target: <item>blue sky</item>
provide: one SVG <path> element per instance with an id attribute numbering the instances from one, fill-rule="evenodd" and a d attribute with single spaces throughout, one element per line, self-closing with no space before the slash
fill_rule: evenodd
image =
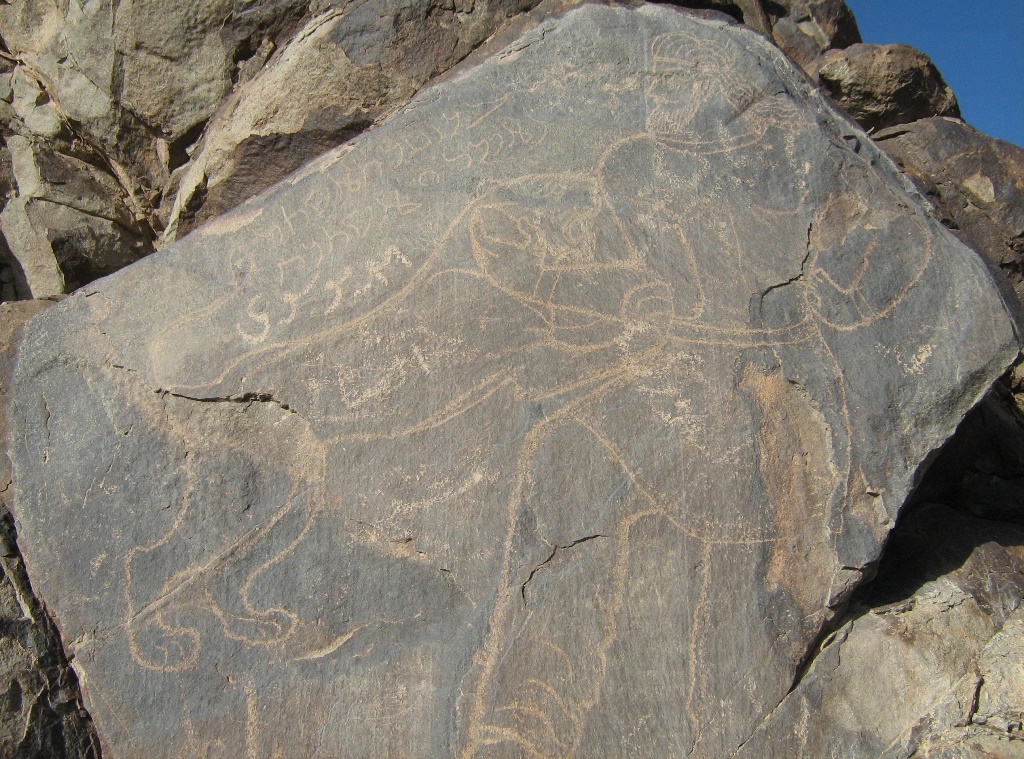
<path id="1" fill-rule="evenodd" d="M 1024 0 L 894 0 L 845 0 L 857 19 L 864 41 L 883 44 L 901 42 L 920 49 L 931 57 L 958 98 L 964 119 L 979 130 L 1024 147 Z"/>

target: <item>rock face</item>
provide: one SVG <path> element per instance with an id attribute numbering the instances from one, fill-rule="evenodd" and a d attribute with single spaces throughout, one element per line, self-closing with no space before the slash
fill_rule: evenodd
<path id="1" fill-rule="evenodd" d="M 1024 149 L 988 136 L 959 121 L 935 117 L 879 132 L 875 140 L 910 176 L 921 191 L 936 207 L 939 217 L 961 240 L 984 255 L 1004 272 L 1019 295 L 1024 294 Z"/>
<path id="2" fill-rule="evenodd" d="M 9 504 L 11 493 L 11 463 L 5 453 L 0 459 L 0 688 L 0 756 L 21 759 L 98 759 L 99 746 L 88 716 L 81 708 L 76 678 L 64 655 L 59 636 L 33 592 L 18 550 Z M 0 439 L 5 447 L 8 438 L 7 399 L 19 335 L 29 318 L 52 304 L 45 301 L 0 304 Z"/>
<path id="3" fill-rule="evenodd" d="M 934 564 L 911 563 L 911 571 L 893 572 L 914 589 L 869 608 L 858 608 L 858 614 L 827 640 L 804 679 L 745 746 L 739 757 L 785 757 L 872 756 L 899 759 L 914 757 L 1024 757 L 1024 741 L 1020 741 L 1024 686 L 1019 661 L 1024 639 L 1024 578 L 1019 569 L 1024 563 L 1024 530 L 972 518 L 935 504 L 915 510 L 902 529 L 901 542 L 893 548 L 905 556 L 933 554 Z M 934 556 L 936 544 L 944 554 Z"/>
<path id="4" fill-rule="evenodd" d="M 844 48 L 862 42 L 856 21 L 852 13 L 842 0 L 785 0 L 778 3 L 771 3 L 780 14 L 772 14 L 772 36 L 777 45 L 794 61 L 804 68 L 827 50 Z"/>
<path id="5" fill-rule="evenodd" d="M 996 757 L 1013 759 L 1024 756 L 1024 686 L 1020 664 L 1024 643 L 1024 520 L 1020 507 L 1024 468 L 1024 432 L 1019 413 L 998 388 L 964 420 L 954 439 L 942 451 L 890 539 L 876 579 L 854 598 L 847 621 L 828 637 L 798 685 L 747 744 L 741 757 L 785 757 L 866 756 L 905 759 L 912 757 Z"/>
<path id="6" fill-rule="evenodd" d="M 122 188 L 109 173 L 73 154 L 65 153 L 21 135 L 11 135 L 6 142 L 17 192 L 0 213 L 0 229 L 8 247 L 15 293 L 25 298 L 48 298 L 68 292 L 101 276 L 114 272 L 152 251 L 152 244 L 122 199 Z"/>
<path id="7" fill-rule="evenodd" d="M 507 18 L 536 4 L 537 0 L 504 0 L 500 2 L 449 4 L 428 0 L 374 0 L 350 8 L 341 3 L 313 17 L 276 57 L 256 69 L 252 79 L 241 84 L 214 116 L 195 157 L 177 180 L 176 199 L 168 220 L 168 237 L 175 237 L 227 211 L 280 180 L 306 162 L 367 129 L 410 100 L 427 81 L 451 68 L 497 29 Z"/>
<path id="8" fill-rule="evenodd" d="M 369 0 L 352 3 L 329 0 L 257 0 L 134 2 L 100 0 L 83 4 L 46 0 L 0 3 L 0 130 L 47 143 L 73 142 L 76 152 L 87 151 L 106 182 L 118 186 L 113 196 L 101 191 L 99 201 L 115 200 L 132 220 L 126 231 L 149 242 L 162 233 L 166 241 L 221 213 L 275 183 L 308 160 L 359 133 L 406 102 L 432 77 L 445 72 L 494 33 L 508 18 L 535 5 L 537 0 L 498 0 L 458 3 L 430 0 Z M 22 282 L 18 297 L 47 297 L 55 292 L 68 292 L 85 282 L 73 275 L 63 288 L 46 237 L 51 228 L 80 247 L 91 239 L 95 249 L 77 257 L 92 260 L 99 249 L 112 250 L 124 260 L 102 262 L 100 276 L 153 250 L 118 237 L 126 228 L 118 218 L 77 213 L 34 201 L 35 211 L 24 208 L 34 196 L 25 192 L 0 225 L 22 267 L 38 269 L 33 289 Z M 68 217 L 46 225 L 39 218 L 55 213 Z"/>
<path id="9" fill-rule="evenodd" d="M 272 756 L 728 756 L 757 736 L 805 668 L 818 638 L 871 569 L 927 455 L 941 445 L 1019 350 L 1010 301 L 983 262 L 932 219 L 880 151 L 835 112 L 778 51 L 753 32 L 651 6 L 630 9 L 589 6 L 537 27 L 501 54 L 421 95 L 389 122 L 173 246 L 82 291 L 33 320 L 22 348 L 14 390 L 16 506 L 33 583 L 56 615 L 110 757 L 175 757 L 189 754 Z"/>
<path id="10" fill-rule="evenodd" d="M 267 48 L 302 22 L 311 7 L 305 0 L 203 0 L 67 2 L 63 0 L 23 0 L 0 4 L 0 131 L 12 153 L 32 153 L 16 172 L 18 197 L 9 202 L 0 219 L 0 233 L 6 238 L 17 298 L 46 297 L 67 292 L 150 253 L 163 221 L 157 210 L 164 202 L 173 203 L 172 171 L 186 161 L 205 125 L 242 76 L 265 62 Z M 11 144 L 12 134 L 23 144 Z"/>
<path id="11" fill-rule="evenodd" d="M 73 205 L 58 210 L 30 193 L 13 205 L 0 232 L 15 240 L 11 254 L 0 253 L 20 281 L 4 300 L 68 292 L 165 244 L 264 190 L 307 161 L 379 123 L 428 83 L 492 40 L 578 4 L 578 0 L 495 0 L 453 3 L 448 0 L 272 0 L 204 2 L 169 0 L 156 4 L 99 0 L 82 5 L 50 0 L 23 0 L 0 4 L 0 62 L 0 132 L 31 139 L 39 150 L 92 164 L 88 171 L 102 186 L 96 202 L 117 212 L 98 216 Z M 824 52 L 860 42 L 855 20 L 842 0 L 679 0 L 678 5 L 726 14 L 767 36 L 802 65 Z M 68 260 L 77 271 L 61 284 Z M 39 221 L 55 213 L 63 217 L 51 223 Z"/>
<path id="12" fill-rule="evenodd" d="M 254 54 L 263 38 L 273 38 L 284 22 L 298 20 L 307 9 L 303 0 L 223 0 L 198 3 L 175 0 L 160 3 L 100 1 L 71 4 L 55 0 L 25 0 L 0 5 L 0 22 L 4 42 L 19 64 L 17 75 L 34 83 L 26 92 L 43 89 L 43 97 L 31 94 L 19 111 L 37 134 L 56 135 L 62 121 L 74 123 L 84 137 L 101 147 L 109 157 L 134 173 L 131 179 L 135 190 L 152 189 L 159 184 L 161 168 L 154 149 L 157 139 L 174 146 L 210 117 L 230 90 L 241 63 Z"/>

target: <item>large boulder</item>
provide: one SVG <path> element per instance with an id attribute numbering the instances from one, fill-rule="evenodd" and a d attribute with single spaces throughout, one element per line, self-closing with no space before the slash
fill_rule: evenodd
<path id="1" fill-rule="evenodd" d="M 980 132 L 958 119 L 934 117 L 879 131 L 875 136 L 876 142 L 906 173 L 934 207 L 936 215 L 958 238 L 983 255 L 1007 277 L 1019 297 L 1024 296 L 1024 149 Z M 1008 378 L 1019 407 L 1024 408 L 1024 355 Z M 994 444 L 986 441 L 982 448 L 1000 447 L 1002 441 Z"/>
<path id="2" fill-rule="evenodd" d="M 144 237 L 169 242 L 260 192 L 312 158 L 374 126 L 425 85 L 497 35 L 563 11 L 580 0 L 545 0 L 532 20 L 524 12 L 538 5 L 537 0 L 494 0 L 464 3 L 447 0 L 282 0 L 144 3 L 103 1 L 71 5 L 53 0 L 23 0 L 0 5 L 1 40 L 14 55 L 1 58 L 0 121 L 17 122 L 12 131 L 66 153 L 64 142 L 89 147 L 96 165 L 109 170 Z M 677 0 L 677 5 L 731 16 L 770 37 L 801 65 L 830 49 L 860 42 L 854 18 L 842 0 Z M 127 243 L 119 229 L 93 229 L 103 223 L 42 204 L 23 200 L 14 205 L 9 223 L 40 276 L 55 286 L 38 288 L 37 296 L 59 288 L 59 276 L 47 276 L 49 226 L 35 217 L 59 211 L 57 236 L 85 243 L 91 234 L 120 249 Z M 21 282 L 22 297 L 32 297 L 26 282 Z"/>
<path id="3" fill-rule="evenodd" d="M 811 75 L 844 111 L 870 132 L 934 116 L 960 117 L 959 105 L 954 94 L 928 56 L 906 44 L 882 45 L 860 43 L 841 50 L 833 50 L 807 65 Z"/>
<path id="4" fill-rule="evenodd" d="M 729 756 L 749 743 L 807 668 L 820 637 L 874 567 L 897 515 L 930 458 L 1019 351 L 1014 301 L 980 258 L 945 231 L 881 152 L 821 97 L 783 55 L 756 33 L 660 7 L 585 7 L 534 29 L 494 58 L 423 93 L 391 120 L 175 245 L 85 289 L 32 321 L 22 348 L 14 390 L 15 503 L 33 584 L 56 616 L 105 747 L 115 757 L 250 756 Z"/>
<path id="5" fill-rule="evenodd" d="M 790 58 L 804 68 L 828 50 L 846 48 L 862 41 L 857 23 L 852 13 L 843 0 L 783 0 L 771 3 L 774 7 L 772 31 L 772 39 Z"/>

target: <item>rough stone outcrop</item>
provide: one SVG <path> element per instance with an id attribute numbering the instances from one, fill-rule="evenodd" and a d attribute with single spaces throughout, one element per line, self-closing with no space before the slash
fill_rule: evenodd
<path id="1" fill-rule="evenodd" d="M 856 21 L 851 11 L 842 0 L 785 0 L 772 4 L 777 12 L 772 15 L 772 39 L 795 62 L 806 69 L 810 63 L 829 50 L 846 48 L 862 41 Z"/>
<path id="2" fill-rule="evenodd" d="M 99 277 L 122 268 L 152 251 L 152 242 L 123 201 L 123 189 L 108 172 L 75 155 L 61 152 L 22 135 L 11 135 L 6 141 L 16 192 L 0 212 L 0 230 L 6 243 L 15 294 L 25 298 L 47 298 L 69 292 Z"/>
<path id="3" fill-rule="evenodd" d="M 0 120 L 12 131 L 72 157 L 86 159 L 118 187 L 117 194 L 102 193 L 100 201 L 118 203 L 133 223 L 112 228 L 108 218 L 61 211 L 67 218 L 53 225 L 62 240 L 74 239 L 80 248 L 96 238 L 125 263 L 152 249 L 152 240 L 170 241 L 263 190 L 307 161 L 376 124 L 423 87 L 509 25 L 522 29 L 536 0 L 497 0 L 463 3 L 438 0 L 368 0 L 346 4 L 329 0 L 268 0 L 208 3 L 174 0 L 153 4 L 105 1 L 69 5 L 55 0 L 20 0 L 0 8 Z M 774 40 L 799 63 L 860 40 L 852 14 L 841 0 L 794 0 L 767 4 L 759 0 L 680 0 L 679 6 L 723 12 Z M 11 208 L 10 235 L 22 241 L 13 258 L 28 257 L 27 267 L 50 270 L 47 233 L 36 217 L 53 208 L 22 199 Z M 576 1 L 547 0 L 537 19 L 560 12 Z M 61 278 L 51 272 L 42 294 L 54 291 Z M 64 292 L 84 283 L 73 277 Z M 31 297 L 23 281 L 18 298 Z"/>
<path id="4" fill-rule="evenodd" d="M 881 45 L 860 43 L 841 50 L 833 50 L 808 65 L 811 75 L 835 101 L 844 110 L 869 132 L 934 116 L 960 117 L 959 107 L 955 96 L 927 55 L 906 45 Z"/>
<path id="5" fill-rule="evenodd" d="M 66 116 L 56 105 L 37 76 L 31 75 L 25 66 L 0 58 L 0 177 L 0 300 L 47 298 L 65 293 L 124 266 L 153 251 L 153 234 L 130 197 L 129 185 L 103 154 L 73 134 Z M 0 5 L 0 15 L 12 7 Z"/>
<path id="6" fill-rule="evenodd" d="M 435 0 L 374 0 L 351 7 L 340 3 L 311 19 L 292 40 L 229 97 L 210 123 L 196 155 L 177 179 L 176 198 L 167 222 L 171 239 L 221 214 L 267 188 L 313 158 L 369 128 L 406 103 L 424 84 L 462 60 L 510 17 L 535 5 L 537 0 L 501 0 L 497 2 L 442 3 Z"/>
<path id="7" fill-rule="evenodd" d="M 11 491 L 11 468 L 6 452 L 0 458 L 0 690 L 0 756 L 12 759 L 99 759 L 99 747 L 88 716 L 83 709 L 76 679 L 64 655 L 59 635 L 32 590 L 18 547 L 9 505 Z M 24 324 L 33 316 L 52 304 L 46 300 L 0 304 L 0 441 L 5 451 L 8 437 L 7 396 L 19 339 Z"/>
<path id="8" fill-rule="evenodd" d="M 380 0 L 360 5 L 356 12 L 338 6 L 315 16 L 279 53 L 268 47 L 253 81 L 241 84 L 211 120 L 194 158 L 171 179 L 169 193 L 175 202 L 164 206 L 165 239 L 173 239 L 226 211 L 279 180 L 300 165 L 379 122 L 433 78 L 445 72 L 497 31 L 508 18 L 518 30 L 571 7 L 576 2 L 545 2 L 530 19 L 523 13 L 537 4 L 536 0 L 505 0 L 499 3 L 471 4 L 462 9 L 423 0 Z M 793 0 L 771 6 L 771 14 L 760 0 L 678 0 L 676 6 L 723 13 L 773 39 L 800 64 L 817 58 L 825 51 L 858 43 L 860 38 L 853 15 L 841 0 Z M 388 18 L 388 23 L 366 23 L 372 18 Z"/>
<path id="9" fill-rule="evenodd" d="M 33 582 L 57 617 L 106 748 L 114 757 L 173 757 L 198 751 L 373 756 L 728 756 L 758 740 L 813 657 L 818 640 L 877 563 L 884 542 L 925 463 L 1018 352 L 1014 307 L 983 261 L 944 231 L 877 148 L 834 111 L 783 56 L 756 33 L 651 6 L 630 9 L 587 6 L 534 29 L 499 55 L 422 94 L 386 123 L 177 244 L 71 296 L 31 322 L 18 365 L 13 448 L 17 513 Z"/>
<path id="10" fill-rule="evenodd" d="M 151 3 L 110 0 L 83 3 L 54 0 L 23 0 L 0 4 L 0 55 L 9 74 L 0 86 L 0 117 L 8 131 L 42 144 L 42 152 L 62 154 L 61 160 L 83 159 L 93 167 L 83 170 L 94 180 L 116 187 L 113 194 L 101 186 L 96 201 L 118 206 L 116 218 L 108 214 L 95 215 L 76 206 L 57 207 L 26 192 L 10 206 L 0 229 L 7 238 L 16 238 L 12 255 L 23 269 L 53 270 L 51 248 L 59 259 L 77 258 L 76 267 L 107 273 L 151 251 L 169 212 L 174 200 L 174 170 L 187 162 L 206 123 L 236 85 L 259 69 L 280 38 L 287 39 L 321 3 L 304 0 L 276 0 L 196 2 L 185 0 Z M 60 266 L 35 290 L 22 284 L 18 297 L 46 296 L 56 292 L 68 292 L 84 283 L 79 270 L 61 287 Z M 95 261 L 100 250 L 112 251 L 103 262 Z M 118 218 L 127 210 L 129 224 Z M 45 221 L 56 213 L 62 218 Z"/>
<path id="11" fill-rule="evenodd" d="M 0 5 L 0 25 L 5 46 L 17 62 L 16 78 L 32 82 L 26 93 L 42 88 L 43 96 L 31 94 L 21 114 L 33 131 L 44 136 L 58 132 L 61 122 L 73 123 L 82 137 L 96 144 L 128 173 L 141 202 L 146 191 L 158 188 L 162 170 L 156 148 L 161 141 L 165 152 L 185 149 L 191 133 L 210 117 L 230 90 L 245 60 L 257 53 L 263 39 L 273 40 L 283 25 L 299 20 L 307 9 L 303 0 L 230 0 L 198 3 L 180 0 L 159 3 L 103 1 L 71 4 L 57 0 L 24 0 Z"/>
<path id="12" fill-rule="evenodd" d="M 900 581 L 895 597 L 875 599 L 872 607 L 857 607 L 853 618 L 828 638 L 801 682 L 737 756 L 742 757 L 870 756 L 891 759 L 914 757 L 1024 757 L 1021 722 L 1024 717 L 1024 685 L 1019 664 L 1024 644 L 1024 545 L 1024 530 L 977 519 L 930 503 L 913 511 L 888 550 L 909 566 L 893 567 L 881 579 Z"/>
<path id="13" fill-rule="evenodd" d="M 1014 758 L 1024 756 L 1024 685 L 1020 663 L 1024 652 L 1024 511 L 1020 508 L 1024 476 L 1024 424 L 1005 390 L 997 388 L 964 422 L 936 460 L 890 538 L 877 578 L 856 595 L 846 620 L 827 637 L 796 688 L 744 748 L 739 757 L 881 756 L 887 759 L 993 757 Z"/>
<path id="14" fill-rule="evenodd" d="M 879 132 L 875 137 L 879 145 L 905 170 L 921 191 L 933 204 L 941 221 L 968 245 L 984 255 L 1004 272 L 1019 295 L 1024 295 L 1024 180 L 1024 149 L 981 133 L 960 121 L 934 117 Z"/>

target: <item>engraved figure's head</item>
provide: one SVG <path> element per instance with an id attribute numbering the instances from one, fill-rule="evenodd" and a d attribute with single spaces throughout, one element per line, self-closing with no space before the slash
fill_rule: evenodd
<path id="1" fill-rule="evenodd" d="M 737 115 L 744 106 L 745 93 L 729 91 L 736 88 L 737 82 L 733 81 L 736 56 L 725 42 L 701 37 L 690 31 L 683 31 L 660 35 L 653 40 L 651 47 L 651 64 L 652 78 L 646 92 L 648 103 L 647 130 L 657 137 L 670 140 L 682 138 L 685 142 L 695 137 L 696 130 L 706 132 L 707 125 L 695 124 L 702 112 L 714 117 L 724 108 L 723 118 Z"/>
<path id="2" fill-rule="evenodd" d="M 740 51 L 732 41 L 709 30 L 707 36 L 700 36 L 694 31 L 673 32 L 657 36 L 651 44 L 651 80 L 646 90 L 647 106 L 646 129 L 652 137 L 673 148 L 702 153 L 729 150 L 756 140 L 759 135 L 758 124 L 750 121 L 748 112 L 766 95 L 748 75 L 738 71 Z"/>
<path id="3" fill-rule="evenodd" d="M 653 42 L 651 50 L 652 64 L 652 78 L 646 92 L 648 103 L 647 130 L 655 135 L 669 138 L 689 132 L 693 118 L 700 104 L 700 86 L 698 80 L 698 61 L 696 55 L 697 40 L 693 35 L 681 32 L 657 36 Z"/>
<path id="4" fill-rule="evenodd" d="M 845 187 L 832 193 L 818 208 L 808 236 L 808 257 L 805 265 L 809 307 L 819 321 L 834 329 L 851 330 L 870 324 L 884 317 L 899 305 L 920 279 L 932 258 L 932 241 L 924 215 L 918 211 L 900 211 L 899 188 L 887 184 L 863 164 L 843 165 L 840 180 Z M 883 202 L 887 195 L 892 202 Z"/>

